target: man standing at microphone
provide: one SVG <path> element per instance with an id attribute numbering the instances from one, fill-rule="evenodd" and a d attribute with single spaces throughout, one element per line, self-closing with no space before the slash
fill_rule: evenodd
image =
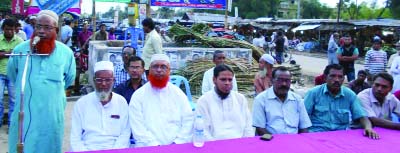
<path id="1" fill-rule="evenodd" d="M 38 15 L 34 33 L 30 40 L 22 43 L 15 48 L 13 54 L 26 54 L 30 52 L 41 54 L 49 54 L 44 56 L 37 56 L 33 55 L 29 58 L 27 66 L 25 63 L 26 56 L 13 56 L 9 58 L 7 69 L 7 73 L 10 80 L 15 82 L 16 96 L 16 101 L 15 108 L 20 108 L 21 100 L 21 94 L 22 76 L 25 65 L 27 69 L 23 99 L 24 105 L 23 131 L 22 132 L 24 147 L 23 153 L 62 153 L 62 143 L 64 131 L 64 112 L 66 104 L 66 99 L 65 90 L 75 80 L 75 60 L 72 52 L 69 47 L 60 42 L 56 41 L 57 35 L 58 19 L 58 15 L 52 11 L 48 10 L 41 10 Z M 11 119 L 11 126 L 9 132 L 9 153 L 15 153 L 18 140 L 19 109 L 15 109 Z"/>

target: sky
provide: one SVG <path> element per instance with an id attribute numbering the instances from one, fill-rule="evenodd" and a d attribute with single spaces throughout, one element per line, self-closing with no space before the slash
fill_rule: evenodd
<path id="1" fill-rule="evenodd" d="M 126 5 L 127 4 L 108 2 L 96 2 L 96 12 L 105 12 L 109 10 L 112 7 L 121 6 L 119 7 L 124 8 Z M 83 0 L 82 5 L 82 12 L 90 14 L 92 11 L 92 0 Z M 321 3 L 324 3 L 331 7 L 335 7 L 339 0 L 320 0 Z M 378 1 L 377 3 L 379 7 L 383 7 L 386 0 L 376 0 Z M 372 3 L 370 2 L 373 0 L 357 0 L 360 5 L 361 1 L 362 2 Z M 355 2 L 356 0 L 350 0 Z M 24 1 L 28 1 L 30 0 L 26 0 Z"/>

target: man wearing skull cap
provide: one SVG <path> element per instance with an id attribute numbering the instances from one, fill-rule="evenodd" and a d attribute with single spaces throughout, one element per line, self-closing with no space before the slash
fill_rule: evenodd
<path id="1" fill-rule="evenodd" d="M 180 88 L 169 82 L 170 67 L 169 58 L 164 54 L 154 54 L 151 58 L 149 70 L 148 82 L 136 91 L 132 95 L 129 105 L 129 120 L 133 136 L 135 139 L 136 147 L 165 145 L 186 143 L 190 141 L 193 122 L 193 113 L 191 107 L 187 98 Z"/>
<path id="2" fill-rule="evenodd" d="M 10 57 L 7 66 L 7 72 L 9 79 L 15 83 L 16 99 L 15 108 L 20 108 L 21 102 L 21 92 L 22 82 L 26 80 L 23 97 L 24 108 L 23 129 L 22 134 L 24 146 L 23 153 L 61 153 L 64 130 L 64 114 L 66 103 L 65 89 L 70 86 L 75 78 L 75 60 L 72 52 L 67 46 L 60 42 L 56 41 L 58 24 L 58 15 L 52 11 L 48 10 L 41 10 L 37 16 L 37 22 L 35 26 L 35 30 L 31 39 L 20 44 L 13 51 L 14 54 L 25 54 L 29 53 L 48 54 L 44 56 L 31 56 L 25 66 L 26 56 L 14 56 Z M 15 153 L 18 140 L 19 115 L 20 110 L 16 109 L 12 115 L 9 133 L 9 153 Z M 27 70 L 26 79 L 22 81 L 23 71 L 27 65 Z"/>

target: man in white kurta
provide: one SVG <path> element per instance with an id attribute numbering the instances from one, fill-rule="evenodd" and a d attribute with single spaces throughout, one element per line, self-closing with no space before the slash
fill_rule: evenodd
<path id="1" fill-rule="evenodd" d="M 197 103 L 196 114 L 200 115 L 204 118 L 205 126 L 205 135 L 207 140 L 216 140 L 238 138 L 254 136 L 254 130 L 252 126 L 252 122 L 250 112 L 248 108 L 248 103 L 245 97 L 241 94 L 235 91 L 231 91 L 232 85 L 233 72 L 230 68 L 225 65 L 218 65 L 215 69 L 219 75 L 213 79 L 216 84 L 214 90 L 209 91 L 200 97 Z M 218 93 L 225 93 L 226 96 L 222 96 Z M 230 80 L 225 84 L 222 80 Z M 227 89 L 224 92 L 224 88 Z"/>
<path id="2" fill-rule="evenodd" d="M 213 74 L 215 66 L 205 72 L 203 76 L 202 85 L 202 94 L 206 94 L 205 93 L 214 89 Z M 218 50 L 214 52 L 213 57 L 213 62 L 216 66 L 222 64 L 224 64 L 225 59 L 225 55 L 223 51 Z M 237 91 L 238 91 L 238 89 L 236 79 L 234 75 L 233 80 L 233 86 L 232 90 Z"/>
<path id="3" fill-rule="evenodd" d="M 132 131 L 133 136 L 135 139 L 135 147 L 150 146 L 154 146 L 185 143 L 190 141 L 191 137 L 191 131 L 193 124 L 193 112 L 186 96 L 181 89 L 169 82 L 169 73 L 170 69 L 168 56 L 161 54 L 154 54 L 151 59 L 149 78 L 148 77 L 149 82 L 144 85 L 136 91 L 134 93 L 129 104 L 129 121 Z"/>
<path id="4" fill-rule="evenodd" d="M 394 78 L 394 82 L 392 92 L 393 93 L 398 90 L 400 90 L 400 56 L 396 56 L 398 57 L 394 57 L 394 58 L 391 65 L 389 66 L 391 66 L 389 71 L 393 77 Z M 396 54 L 400 55 L 400 42 L 399 42 L 395 44 L 397 45 L 396 46 L 397 52 Z"/>
<path id="5" fill-rule="evenodd" d="M 112 89 L 113 80 L 113 64 L 108 61 L 102 61 L 95 64 L 95 77 L 96 91 L 82 97 L 75 103 L 72 118 L 71 136 L 70 140 L 71 144 L 71 151 L 79 151 L 102 150 L 111 149 L 128 148 L 130 144 L 129 139 L 131 133 L 128 121 L 128 105 L 126 101 L 122 96 L 112 92 L 107 88 Z M 101 84 L 108 90 L 106 93 L 109 97 L 105 96 L 101 96 Z M 98 73 L 103 73 L 104 76 L 104 71 L 109 71 L 106 77 L 103 77 Z"/>
<path id="6" fill-rule="evenodd" d="M 145 64 L 145 70 L 147 71 L 149 70 L 150 62 L 152 55 L 156 54 L 160 54 L 163 53 L 162 41 L 161 37 L 157 31 L 155 29 L 155 23 L 151 18 L 147 18 L 142 21 L 142 23 L 143 29 L 146 34 L 145 42 L 144 44 L 142 57 L 140 57 L 144 60 Z"/>

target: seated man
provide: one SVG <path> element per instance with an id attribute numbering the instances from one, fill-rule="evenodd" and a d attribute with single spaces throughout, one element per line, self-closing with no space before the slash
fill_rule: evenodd
<path id="1" fill-rule="evenodd" d="M 128 121 L 128 105 L 125 99 L 121 96 L 112 92 L 112 87 L 114 82 L 113 69 L 113 63 L 107 61 L 96 62 L 94 69 L 95 73 L 94 81 L 95 85 L 95 91 L 80 98 L 76 103 L 72 114 L 71 131 L 71 135 L 70 142 L 72 151 L 82 151 L 99 150 L 123 148 L 128 148 L 129 146 L 130 129 Z"/>
<path id="2" fill-rule="evenodd" d="M 324 84 L 325 83 L 326 83 L 325 79 L 325 75 L 323 74 L 319 75 L 314 78 L 314 84 L 315 86 Z"/>
<path id="3" fill-rule="evenodd" d="M 272 80 L 273 86 L 260 94 L 255 98 L 253 106 L 253 126 L 256 127 L 256 131 L 257 135 L 270 134 L 276 134 L 301 133 L 308 132 L 307 128 L 311 126 L 311 122 L 308 116 L 303 102 L 299 95 L 296 94 L 289 90 L 291 83 L 291 73 L 287 68 L 283 67 L 279 67 L 274 70 L 272 75 L 273 79 Z"/>
<path id="4" fill-rule="evenodd" d="M 128 72 L 129 70 L 128 68 L 129 64 L 128 60 L 129 62 L 130 57 L 135 56 L 136 56 L 136 50 L 130 46 L 124 46 L 122 50 L 122 57 L 123 63 L 122 63 L 115 65 L 114 76 L 115 74 L 115 81 L 113 89 L 114 88 L 115 88 L 122 83 L 123 83 L 127 80 L 129 80 L 130 76 Z M 131 99 L 127 100 L 128 101 Z"/>
<path id="5" fill-rule="evenodd" d="M 272 84 L 271 85 L 272 72 L 273 64 L 275 63 L 275 59 L 269 54 L 263 54 L 261 58 L 259 60 L 259 71 L 255 76 L 254 83 L 256 94 L 258 94 L 264 91 L 269 88 Z"/>
<path id="6" fill-rule="evenodd" d="M 129 106 L 129 121 L 132 128 L 132 134 L 135 139 L 136 147 L 149 146 L 167 145 L 175 143 L 178 144 L 189 142 L 191 138 L 191 131 L 194 119 L 192 110 L 188 99 L 181 89 L 169 82 L 170 68 L 170 64 L 169 57 L 164 54 L 154 54 L 150 61 L 148 82 L 132 94 Z"/>
<path id="7" fill-rule="evenodd" d="M 143 78 L 142 80 L 142 76 L 144 73 L 144 61 L 139 57 L 135 56 L 131 56 L 128 61 L 127 63 L 128 63 L 127 67 L 130 78 L 131 79 L 129 79 L 117 86 L 118 87 L 114 89 L 114 92 L 118 94 L 123 96 L 129 104 L 132 94 L 139 88 L 143 86 L 146 82 Z"/>
<path id="8" fill-rule="evenodd" d="M 205 93 L 214 89 L 213 74 L 214 67 L 205 72 L 203 76 L 202 85 L 202 94 L 206 94 Z M 213 62 L 216 66 L 222 64 L 224 64 L 225 59 L 225 55 L 223 51 L 218 50 L 214 52 L 213 57 Z M 233 89 L 231 90 L 238 91 L 237 84 L 235 76 L 233 78 Z"/>
<path id="9" fill-rule="evenodd" d="M 199 98 L 196 113 L 202 116 L 204 120 L 205 124 L 205 135 L 207 140 L 213 140 L 228 139 L 246 137 L 254 136 L 254 131 L 251 125 L 251 116 L 248 107 L 248 103 L 245 97 L 241 94 L 235 91 L 232 91 L 232 82 L 234 74 L 233 70 L 229 67 L 223 64 L 215 67 L 213 72 L 214 76 L 213 79 L 215 86 L 213 90 L 207 92 Z"/>
<path id="10" fill-rule="evenodd" d="M 367 89 L 359 93 L 358 96 L 360 99 L 363 107 L 369 118 L 374 126 L 392 129 L 400 130 L 400 123 L 392 123 L 392 113 L 400 117 L 400 103 L 398 99 L 390 92 L 392 90 L 393 82 L 394 82 L 393 78 L 390 74 L 382 72 L 384 73 L 379 73 L 374 76 L 372 88 Z"/>
<path id="11" fill-rule="evenodd" d="M 313 126 L 309 127 L 309 131 L 314 132 L 333 131 L 338 130 L 345 130 L 350 128 L 351 119 L 355 121 L 359 121 L 364 129 L 364 134 L 370 138 L 375 139 L 379 138 L 378 134 L 372 129 L 372 125 L 368 118 L 367 118 L 357 97 L 353 91 L 346 87 L 342 86 L 344 79 L 344 74 L 343 67 L 337 64 L 333 64 L 327 66 L 324 71 L 324 75 L 326 76 L 326 83 L 322 85 L 315 87 L 308 91 L 304 99 L 305 106 Z"/>
<path id="12" fill-rule="evenodd" d="M 361 71 L 358 71 L 357 79 L 354 80 L 349 83 L 348 86 L 351 90 L 357 94 L 364 90 L 365 89 L 370 88 L 370 85 L 366 82 L 365 81 L 365 80 L 367 76 L 367 72 L 363 70 L 359 70 Z"/>

